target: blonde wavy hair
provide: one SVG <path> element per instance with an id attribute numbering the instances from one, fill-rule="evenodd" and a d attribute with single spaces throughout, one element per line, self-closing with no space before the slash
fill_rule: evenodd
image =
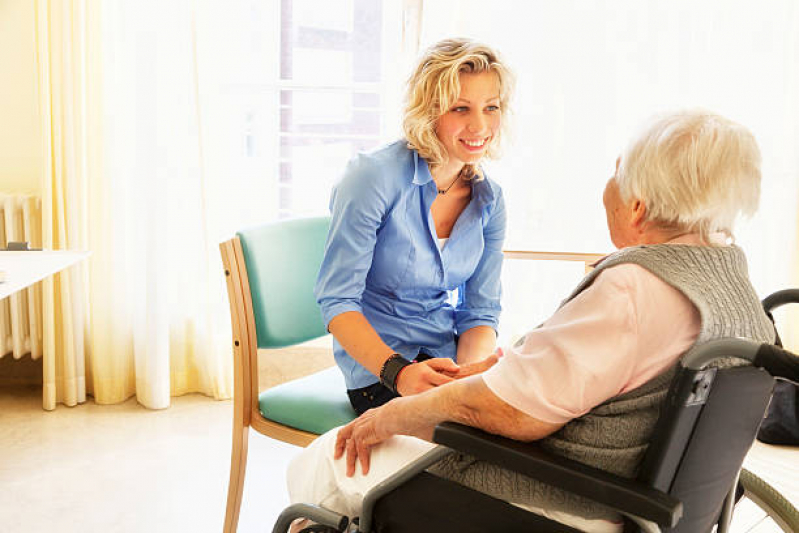
<path id="1" fill-rule="evenodd" d="M 635 198 L 643 200 L 647 210 L 645 218 L 660 227 L 696 231 L 705 239 L 712 233 L 722 232 L 733 238 L 733 226 L 739 217 L 752 215 L 757 211 L 760 195 L 761 173 L 761 154 L 755 138 L 747 128 L 721 116 L 704 110 L 684 110 L 656 117 L 648 123 L 622 154 L 617 176 L 621 197 L 625 201 Z"/>
<path id="2" fill-rule="evenodd" d="M 496 158 L 499 152 L 502 133 L 507 127 L 507 116 L 514 82 L 513 75 L 495 51 L 486 45 L 467 39 L 445 39 L 433 45 L 424 52 L 414 72 L 408 81 L 403 122 L 403 129 L 409 148 L 415 149 L 428 163 L 431 168 L 445 163 L 448 158 L 447 150 L 436 135 L 435 130 L 438 119 L 447 112 L 460 95 L 460 73 L 478 74 L 485 72 L 495 72 L 499 78 L 500 88 L 500 111 L 502 119 L 499 131 L 487 149 L 485 157 Z M 474 165 L 467 165 L 461 176 L 467 178 L 482 179 L 482 175 Z"/>

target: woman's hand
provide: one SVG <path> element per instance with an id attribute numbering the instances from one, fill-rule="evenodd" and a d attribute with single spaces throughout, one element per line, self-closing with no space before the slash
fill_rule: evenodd
<path id="1" fill-rule="evenodd" d="M 457 364 L 449 358 L 432 358 L 424 361 L 412 364 L 401 370 L 396 382 L 396 390 L 402 396 L 406 396 L 420 393 L 430 389 L 453 381 L 460 370 Z"/>

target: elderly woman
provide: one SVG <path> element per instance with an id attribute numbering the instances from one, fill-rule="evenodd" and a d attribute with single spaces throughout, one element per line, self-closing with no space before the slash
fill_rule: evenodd
<path id="1" fill-rule="evenodd" d="M 623 476 L 633 476 L 646 448 L 678 358 L 694 347 L 719 337 L 738 336 L 761 342 L 773 342 L 773 329 L 749 280 L 743 250 L 731 243 L 733 224 L 739 215 L 751 215 L 757 208 L 760 183 L 760 154 L 753 136 L 743 127 L 712 113 L 692 111 L 672 114 L 654 120 L 617 160 L 615 175 L 608 181 L 603 198 L 612 242 L 620 249 L 600 262 L 550 319 L 507 349 L 499 362 L 487 371 L 408 398 L 398 398 L 323 436 L 293 462 L 289 470 L 289 489 L 293 501 L 310 501 L 353 516 L 360 512 L 360 497 L 373 485 L 432 446 L 428 441 L 436 424 L 451 420 L 521 441 L 539 440 L 548 450 Z M 620 519 L 607 509 L 474 459 L 453 454 L 434 467 L 433 472 L 587 531 L 618 531 Z"/>

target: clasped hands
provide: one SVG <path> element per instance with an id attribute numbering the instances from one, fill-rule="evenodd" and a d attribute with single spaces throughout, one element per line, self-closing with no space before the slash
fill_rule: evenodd
<path id="1" fill-rule="evenodd" d="M 423 435 L 427 425 L 422 414 L 403 409 L 404 402 L 413 398 L 397 398 L 380 407 L 367 411 L 338 431 L 333 458 L 339 459 L 346 454 L 346 476 L 351 477 L 355 474 L 356 463 L 360 463 L 364 476 L 369 472 L 371 448 L 395 435 L 404 434 L 430 439 L 430 435 Z M 503 352 L 499 351 L 479 361 L 463 365 L 458 365 L 448 358 L 433 358 L 406 367 L 400 374 L 397 381 L 398 392 L 403 396 L 411 396 L 456 380 L 482 373 L 496 364 Z"/>
<path id="2" fill-rule="evenodd" d="M 492 354 L 481 360 L 470 364 L 460 365 L 447 358 L 432 358 L 405 367 L 398 376 L 396 384 L 397 391 L 402 397 L 420 393 L 435 387 L 460 379 L 481 373 L 492 367 L 498 360 L 501 350 L 497 353 Z"/>

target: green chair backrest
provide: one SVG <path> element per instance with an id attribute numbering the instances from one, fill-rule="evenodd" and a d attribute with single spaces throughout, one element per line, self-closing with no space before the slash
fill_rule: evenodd
<path id="1" fill-rule="evenodd" d="M 276 348 L 288 346 L 316 338 L 327 334 L 313 291 L 323 256 L 330 221 L 329 217 L 317 217 L 286 220 L 244 230 L 237 233 L 241 243 L 248 276 L 256 326 L 258 348 Z"/>

